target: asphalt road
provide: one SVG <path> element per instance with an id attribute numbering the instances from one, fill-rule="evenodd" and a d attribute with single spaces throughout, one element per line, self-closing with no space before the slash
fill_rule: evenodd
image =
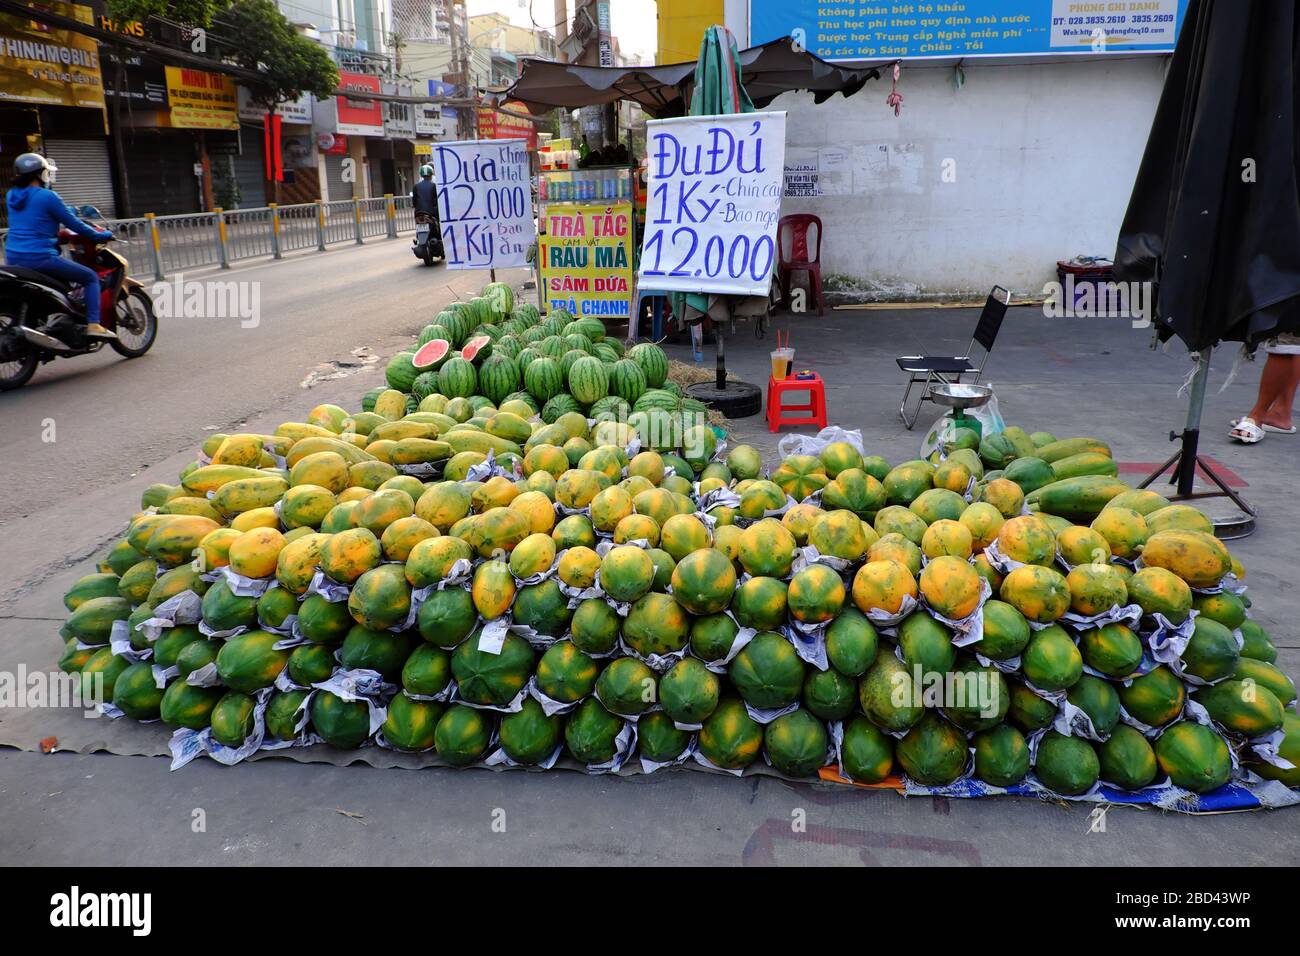
<path id="1" fill-rule="evenodd" d="M 448 271 L 442 264 L 427 269 L 410 253 L 408 237 L 300 255 L 285 261 L 187 274 L 186 281 L 241 282 L 243 302 L 257 307 L 252 317 L 161 317 L 157 343 L 146 356 L 128 362 L 112 351 L 46 364 L 26 387 L 0 395 L 0 456 L 5 480 L 0 483 L 0 524 L 9 528 L 15 547 L 6 554 L 13 578 L 0 587 L 0 606 L 16 584 L 20 589 L 117 530 L 129 511 L 114 513 L 101 494 L 156 469 L 151 481 L 175 482 L 175 470 L 156 467 L 178 453 L 192 454 L 205 433 L 231 430 L 263 414 L 278 413 L 276 421 L 299 420 L 317 402 L 338 401 L 352 408 L 389 356 L 448 302 L 475 295 L 487 277 L 481 272 Z M 510 278 L 522 282 L 527 272 L 518 269 Z"/>

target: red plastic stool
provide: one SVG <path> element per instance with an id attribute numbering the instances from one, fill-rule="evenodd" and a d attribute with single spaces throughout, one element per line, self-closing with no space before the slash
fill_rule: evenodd
<path id="1" fill-rule="evenodd" d="M 792 377 L 780 380 L 769 377 L 767 392 L 767 413 L 769 432 L 777 432 L 783 426 L 817 425 L 819 429 L 827 426 L 827 415 L 823 379 L 814 372 L 813 377 L 801 379 Z M 782 399 L 786 392 L 808 392 L 808 404 L 788 404 Z M 809 413 L 805 415 L 788 415 L 792 413 Z"/>

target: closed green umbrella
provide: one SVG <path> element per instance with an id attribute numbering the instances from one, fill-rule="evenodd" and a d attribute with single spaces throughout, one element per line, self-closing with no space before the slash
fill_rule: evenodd
<path id="1" fill-rule="evenodd" d="M 736 40 L 724 26 L 714 25 L 705 32 L 696 66 L 689 115 L 715 115 L 753 112 L 755 107 L 744 87 Z M 671 297 L 675 314 L 685 318 L 697 316 L 700 321 L 706 314 L 718 320 L 737 312 L 764 315 L 769 303 L 766 297 L 756 296 L 741 297 L 696 293 L 674 293 Z M 726 390 L 721 327 L 715 326 L 715 339 L 718 345 L 718 372 L 716 389 Z M 702 335 L 702 327 L 697 325 L 693 331 L 692 340 L 697 344 L 696 334 Z M 699 357 L 699 345 L 695 344 L 697 361 Z"/>

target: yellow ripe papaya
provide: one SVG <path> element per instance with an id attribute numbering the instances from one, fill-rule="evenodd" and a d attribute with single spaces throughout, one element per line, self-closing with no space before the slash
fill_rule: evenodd
<path id="1" fill-rule="evenodd" d="M 204 516 L 219 522 L 224 520 L 221 514 L 206 497 L 200 497 L 179 496 L 170 499 L 159 506 L 158 514 L 183 514 Z"/>
<path id="2" fill-rule="evenodd" d="M 404 393 L 394 389 L 386 389 L 377 396 L 373 410 L 377 414 L 389 420 L 398 420 L 406 414 L 406 397 Z"/>
<path id="3" fill-rule="evenodd" d="M 348 464 L 369 460 L 371 456 L 362 448 L 351 442 L 344 440 L 339 436 L 329 437 L 308 437 L 296 441 L 285 458 L 286 464 L 290 469 L 303 458 L 309 455 L 326 451 L 332 451 L 343 457 Z M 364 441 L 366 436 L 357 436 Z"/>
<path id="4" fill-rule="evenodd" d="M 517 443 L 481 431 L 471 430 L 466 426 L 459 426 L 462 430 L 450 430 L 440 438 L 450 446 L 453 453 L 469 451 L 477 452 L 486 455 L 490 450 L 497 456 L 508 453 L 522 457 L 522 450 Z"/>
<path id="5" fill-rule="evenodd" d="M 221 443 L 212 457 L 212 464 L 239 465 L 249 467 L 256 467 L 261 463 L 262 457 L 265 454 L 260 436 L 245 433 L 230 435 Z"/>
<path id="6" fill-rule="evenodd" d="M 327 404 L 321 404 L 310 410 L 307 416 L 308 423 L 316 425 L 334 433 L 343 432 L 343 424 L 349 417 L 347 411 L 337 405 Z"/>
<path id="7" fill-rule="evenodd" d="M 1174 573 L 1193 588 L 1207 588 L 1215 586 L 1232 568 L 1231 558 L 1225 546 L 1212 534 L 1191 530 L 1164 530 L 1148 536 L 1141 553 L 1143 564 L 1149 567 L 1162 567 Z"/>
<path id="8" fill-rule="evenodd" d="M 516 593 L 516 583 L 508 565 L 503 561 L 486 561 L 475 571 L 471 589 L 471 597 L 477 611 L 486 619 L 493 619 L 502 616 L 510 607 Z"/>
<path id="9" fill-rule="evenodd" d="M 215 455 L 220 446 L 224 441 L 229 436 L 223 433 L 215 433 L 206 437 L 201 446 L 202 454 L 206 456 L 210 459 Z"/>
<path id="10" fill-rule="evenodd" d="M 322 451 L 301 457 L 291 466 L 289 484 L 293 486 L 310 485 L 322 488 L 333 494 L 338 494 L 348 487 L 350 482 L 349 462 L 340 454 L 334 451 Z"/>
<path id="11" fill-rule="evenodd" d="M 205 495 L 209 492 L 215 492 L 223 485 L 234 480 L 263 477 L 264 473 L 257 468 L 248 466 L 212 464 L 195 469 L 181 479 L 182 486 L 193 495 Z"/>
<path id="12" fill-rule="evenodd" d="M 243 533 L 230 544 L 228 554 L 231 570 L 246 577 L 253 578 L 262 578 L 270 576 L 275 572 L 280 551 L 285 547 L 285 541 L 281 533 L 275 528 L 259 527 Z"/>
<path id="13" fill-rule="evenodd" d="M 269 476 L 236 480 L 224 484 L 213 496 L 212 505 L 225 516 L 232 516 L 259 508 L 271 507 L 282 498 L 289 485 L 281 477 Z"/>
<path id="14" fill-rule="evenodd" d="M 305 484 L 288 488 L 281 499 L 280 514 L 284 527 L 291 530 L 300 527 L 316 528 L 337 502 L 335 495 L 328 489 L 320 486 Z"/>
<path id="15" fill-rule="evenodd" d="M 350 486 L 338 494 L 337 499 L 337 503 L 354 502 L 358 502 L 369 496 L 372 493 L 370 489 L 358 486 Z"/>
<path id="16" fill-rule="evenodd" d="M 397 444 L 396 440 L 389 439 L 375 440 L 366 446 L 366 452 L 375 460 L 392 465 L 392 450 Z"/>
<path id="17" fill-rule="evenodd" d="M 357 463 L 349 466 L 349 485 L 374 490 L 380 487 L 384 482 L 398 474 L 397 469 L 390 463 L 377 460 Z"/>
<path id="18" fill-rule="evenodd" d="M 310 437 L 334 438 L 335 433 L 316 424 L 289 422 L 276 427 L 275 435 L 285 437 L 294 442 Z"/>
<path id="19" fill-rule="evenodd" d="M 233 528 L 222 527 L 211 531 L 201 539 L 195 553 L 195 560 L 201 572 L 213 570 L 229 565 L 228 552 L 229 546 L 242 532 Z"/>
<path id="20" fill-rule="evenodd" d="M 405 562 L 416 544 L 425 539 L 439 536 L 439 530 L 427 521 L 414 515 L 409 515 L 398 519 L 387 525 L 381 536 L 381 544 L 385 557 L 391 561 Z"/>
<path id="21" fill-rule="evenodd" d="M 415 464 L 439 461 L 449 458 L 451 454 L 450 446 L 445 442 L 423 437 L 407 437 L 395 441 L 389 451 L 389 459 L 393 465 Z"/>
<path id="22" fill-rule="evenodd" d="M 953 620 L 960 620 L 972 614 L 978 606 L 981 593 L 981 579 L 975 569 L 965 558 L 948 555 L 941 555 L 930 560 L 922 570 L 919 583 L 920 590 L 930 607 L 943 617 Z"/>
<path id="23" fill-rule="evenodd" d="M 321 547 L 319 558 L 319 566 L 330 579 L 339 583 L 350 584 L 364 573 L 380 563 L 382 552 L 379 540 L 368 528 L 351 528 L 332 535 Z"/>
<path id="24" fill-rule="evenodd" d="M 398 440 L 408 438 L 418 438 L 433 439 L 438 437 L 438 429 L 436 425 L 406 420 L 398 420 L 384 423 L 377 426 L 368 433 L 368 443 L 378 440 Z"/>
<path id="25" fill-rule="evenodd" d="M 331 536 L 326 533 L 309 533 L 286 544 L 280 551 L 277 557 L 275 575 L 278 582 L 287 590 L 296 595 L 301 595 L 305 592 L 315 572 L 321 548 Z"/>
<path id="26" fill-rule="evenodd" d="M 145 552 L 165 566 L 175 566 L 192 558 L 194 550 L 208 533 L 220 527 L 219 523 L 209 518 L 193 515 L 162 515 L 148 540 Z"/>
<path id="27" fill-rule="evenodd" d="M 252 509 L 235 516 L 231 521 L 231 527 L 242 532 L 257 528 L 266 527 L 278 529 L 280 525 L 280 520 L 274 508 L 269 506 Z"/>

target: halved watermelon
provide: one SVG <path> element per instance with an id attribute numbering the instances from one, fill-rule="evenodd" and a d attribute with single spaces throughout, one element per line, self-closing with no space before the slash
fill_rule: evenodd
<path id="1" fill-rule="evenodd" d="M 425 343 L 414 353 L 411 362 L 415 369 L 437 369 L 449 358 L 453 351 L 451 343 L 440 339 L 435 339 Z"/>
<path id="2" fill-rule="evenodd" d="M 465 343 L 461 350 L 461 357 L 476 364 L 480 363 L 491 354 L 493 341 L 490 335 L 483 334 L 472 337 Z"/>

